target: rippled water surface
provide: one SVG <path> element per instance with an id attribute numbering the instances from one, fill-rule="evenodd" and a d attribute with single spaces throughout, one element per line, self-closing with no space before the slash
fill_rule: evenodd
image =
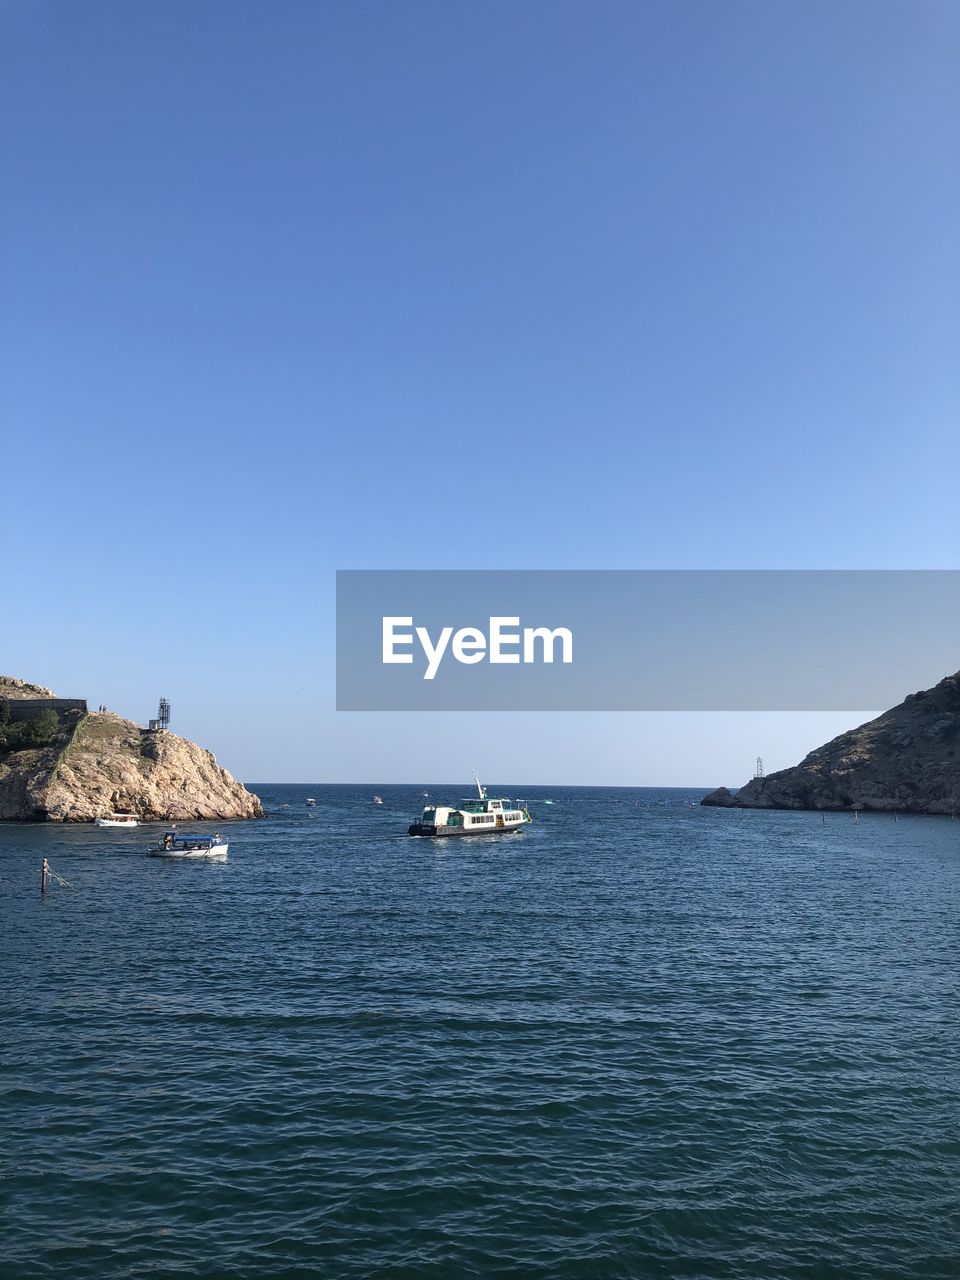
<path id="1" fill-rule="evenodd" d="M 960 1032 L 958 1028 L 960 822 L 718 811 L 695 806 L 702 792 L 532 788 L 525 793 L 537 823 L 522 835 L 434 841 L 406 837 L 424 788 L 259 787 L 269 818 L 228 827 L 231 853 L 224 865 L 146 859 L 149 830 L 0 825 L 0 913 L 2 928 L 2 1277 L 133 1277 L 758 1277 L 956 1277 L 960 1272 Z M 38 896 L 41 857 L 72 884 Z M 445 799 L 464 789 L 429 788 Z"/>

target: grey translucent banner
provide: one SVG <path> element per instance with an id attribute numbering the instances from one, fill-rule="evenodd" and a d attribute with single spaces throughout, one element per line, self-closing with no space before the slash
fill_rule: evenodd
<path id="1" fill-rule="evenodd" d="M 339 710 L 437 711 L 664 710 L 881 710 L 960 667 L 960 571 L 462 571 L 340 571 L 337 575 L 337 706 Z"/>

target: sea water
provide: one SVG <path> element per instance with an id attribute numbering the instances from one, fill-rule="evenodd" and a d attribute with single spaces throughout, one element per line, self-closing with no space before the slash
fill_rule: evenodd
<path id="1" fill-rule="evenodd" d="M 0 927 L 2 931 L 2 1095 L 0 1271 L 4 1279 L 148 1277 L 558 1277 L 945 1278 L 960 1275 L 960 1030 L 960 823 L 944 819 L 700 809 L 701 791 L 510 787 L 503 792 L 527 801 L 536 822 L 519 835 L 430 840 L 405 835 L 429 793 L 447 801 L 468 787 L 258 786 L 268 818 L 220 827 L 231 843 L 226 863 L 171 862 L 144 856 L 157 831 L 0 824 Z M 38 894 L 42 857 L 68 882 Z"/>

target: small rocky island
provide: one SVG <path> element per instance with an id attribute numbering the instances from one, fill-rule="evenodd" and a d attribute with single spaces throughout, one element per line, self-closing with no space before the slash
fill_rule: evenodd
<path id="1" fill-rule="evenodd" d="M 721 807 L 795 809 L 854 810 L 953 815 L 960 812 L 960 671 L 930 689 L 909 695 L 904 701 L 876 719 L 847 732 L 809 754 L 798 766 L 753 779 L 736 793 L 722 787 L 706 796 L 700 804 Z"/>
<path id="2" fill-rule="evenodd" d="M 162 728 L 144 728 L 109 711 L 89 712 L 83 699 L 59 699 L 47 688 L 0 675 L 0 820 L 27 821 L 91 822 L 114 811 L 131 812 L 146 820 L 170 821 L 247 819 L 264 816 L 259 799 L 218 765 L 212 753 Z"/>

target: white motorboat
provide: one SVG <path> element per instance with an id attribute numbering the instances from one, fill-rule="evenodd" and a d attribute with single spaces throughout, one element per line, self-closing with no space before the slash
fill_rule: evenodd
<path id="1" fill-rule="evenodd" d="M 382 797 L 378 795 L 374 795 L 372 801 L 373 805 L 383 805 L 384 803 Z"/>
<path id="2" fill-rule="evenodd" d="M 139 821 L 136 815 L 131 813 L 115 812 L 106 817 L 99 818 L 95 819 L 95 825 L 99 827 L 112 828 L 131 828 L 139 826 Z"/>
<path id="3" fill-rule="evenodd" d="M 213 836 L 181 835 L 174 831 L 169 831 L 164 834 L 163 838 L 148 850 L 148 856 L 176 858 L 226 858 L 229 844 L 223 840 L 219 833 Z"/>

